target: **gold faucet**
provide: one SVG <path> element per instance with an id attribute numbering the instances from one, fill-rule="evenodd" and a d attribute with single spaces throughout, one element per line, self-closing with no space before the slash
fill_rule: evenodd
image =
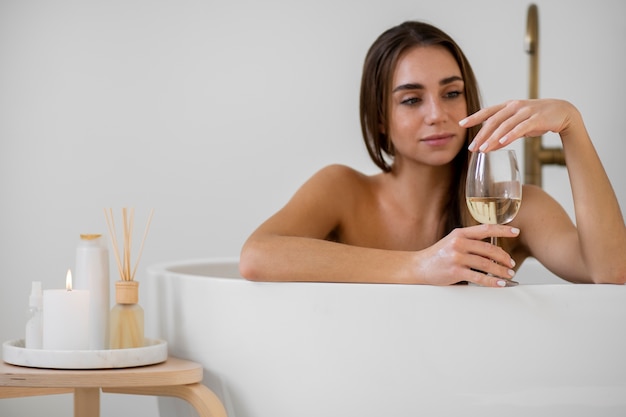
<path id="1" fill-rule="evenodd" d="M 562 148 L 546 148 L 542 146 L 542 136 L 535 137 L 526 137 L 524 143 L 524 162 L 525 166 L 524 173 L 526 184 L 533 184 L 538 186 L 542 186 L 542 165 L 565 165 L 565 160 Z M 535 4 L 531 4 L 528 9 L 527 18 L 527 24 L 525 42 L 525 50 L 530 55 L 529 95 L 530 100 L 538 98 L 538 64 L 539 34 L 538 9 Z"/>

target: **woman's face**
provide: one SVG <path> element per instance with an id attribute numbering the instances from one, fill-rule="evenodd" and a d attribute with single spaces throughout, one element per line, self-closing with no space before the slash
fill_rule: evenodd
<path id="1" fill-rule="evenodd" d="M 465 144 L 466 130 L 458 125 L 459 121 L 467 116 L 467 106 L 464 94 L 464 81 L 459 67 L 450 52 L 441 46 L 420 46 L 409 49 L 400 56 L 393 74 L 391 101 L 389 108 L 389 134 L 395 149 L 395 161 L 399 158 L 433 166 L 437 166 L 450 163 Z"/>

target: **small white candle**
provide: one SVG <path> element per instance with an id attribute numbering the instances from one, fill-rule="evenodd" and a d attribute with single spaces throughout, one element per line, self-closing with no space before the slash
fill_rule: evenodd
<path id="1" fill-rule="evenodd" d="M 43 295 L 43 350 L 89 350 L 89 301 L 90 296 L 88 290 L 73 290 L 71 273 L 68 269 L 65 290 L 44 290 Z"/>

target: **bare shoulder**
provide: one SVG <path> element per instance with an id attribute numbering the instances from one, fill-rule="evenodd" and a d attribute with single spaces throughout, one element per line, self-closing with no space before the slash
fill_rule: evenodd
<path id="1" fill-rule="evenodd" d="M 366 201 L 366 196 L 370 195 L 368 183 L 370 177 L 344 165 L 330 165 L 321 169 L 314 174 L 302 185 L 285 205 L 259 228 L 256 232 L 284 235 L 313 237 L 323 239 L 350 219 L 352 213 Z"/>
<path id="2" fill-rule="evenodd" d="M 521 207 L 526 207 L 527 211 L 531 211 L 533 215 L 537 215 L 537 211 L 543 212 L 544 214 L 548 214 L 551 210 L 558 209 L 559 213 L 562 208 L 561 206 L 552 196 L 539 186 L 528 184 L 523 185 L 522 198 L 523 198 Z"/>
<path id="3" fill-rule="evenodd" d="M 334 181 L 339 180 L 339 181 L 360 182 L 367 182 L 369 177 L 362 173 L 348 166 L 340 164 L 333 164 L 325 167 L 318 171 L 315 175 L 326 179 Z"/>
<path id="4" fill-rule="evenodd" d="M 522 188 L 523 188 L 522 193 L 524 203 L 527 199 L 530 201 L 541 200 L 545 198 L 551 198 L 551 196 L 540 187 L 535 185 L 529 184 L 524 184 Z"/>
<path id="5" fill-rule="evenodd" d="M 540 259 L 544 258 L 543 254 L 553 251 L 556 246 L 563 246 L 563 238 L 568 239 L 575 234 L 575 227 L 572 220 L 562 206 L 548 193 L 540 187 L 532 185 L 523 185 L 522 203 L 517 216 L 511 224 L 521 229 L 520 242 L 528 250 L 530 255 Z"/>
<path id="6" fill-rule="evenodd" d="M 522 204 L 516 218 L 518 225 L 526 229 L 530 228 L 535 229 L 535 228 L 542 229 L 554 224 L 554 222 L 564 222 L 569 223 L 569 217 L 563 208 L 553 197 L 540 187 L 527 184 L 523 186 L 522 199 Z"/>
<path id="7" fill-rule="evenodd" d="M 301 214 L 312 210 L 334 212 L 352 209 L 359 200 L 370 194 L 372 178 L 354 169 L 344 165 L 336 164 L 324 167 L 311 176 L 298 190 L 291 199 L 285 208 L 298 210 Z"/>
<path id="8" fill-rule="evenodd" d="M 333 164 L 323 168 L 313 175 L 310 180 L 303 186 L 308 189 L 321 189 L 326 194 L 335 193 L 339 193 L 344 197 L 356 193 L 360 193 L 370 188 L 372 181 L 371 177 L 364 174 L 350 167 L 339 164 Z"/>

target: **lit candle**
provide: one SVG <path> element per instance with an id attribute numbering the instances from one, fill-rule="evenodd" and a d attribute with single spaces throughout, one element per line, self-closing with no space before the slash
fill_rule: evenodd
<path id="1" fill-rule="evenodd" d="M 89 350 L 89 290 L 72 290 L 72 271 L 68 270 L 66 278 L 66 290 L 44 290 L 43 295 L 43 349 L 48 350 Z"/>

